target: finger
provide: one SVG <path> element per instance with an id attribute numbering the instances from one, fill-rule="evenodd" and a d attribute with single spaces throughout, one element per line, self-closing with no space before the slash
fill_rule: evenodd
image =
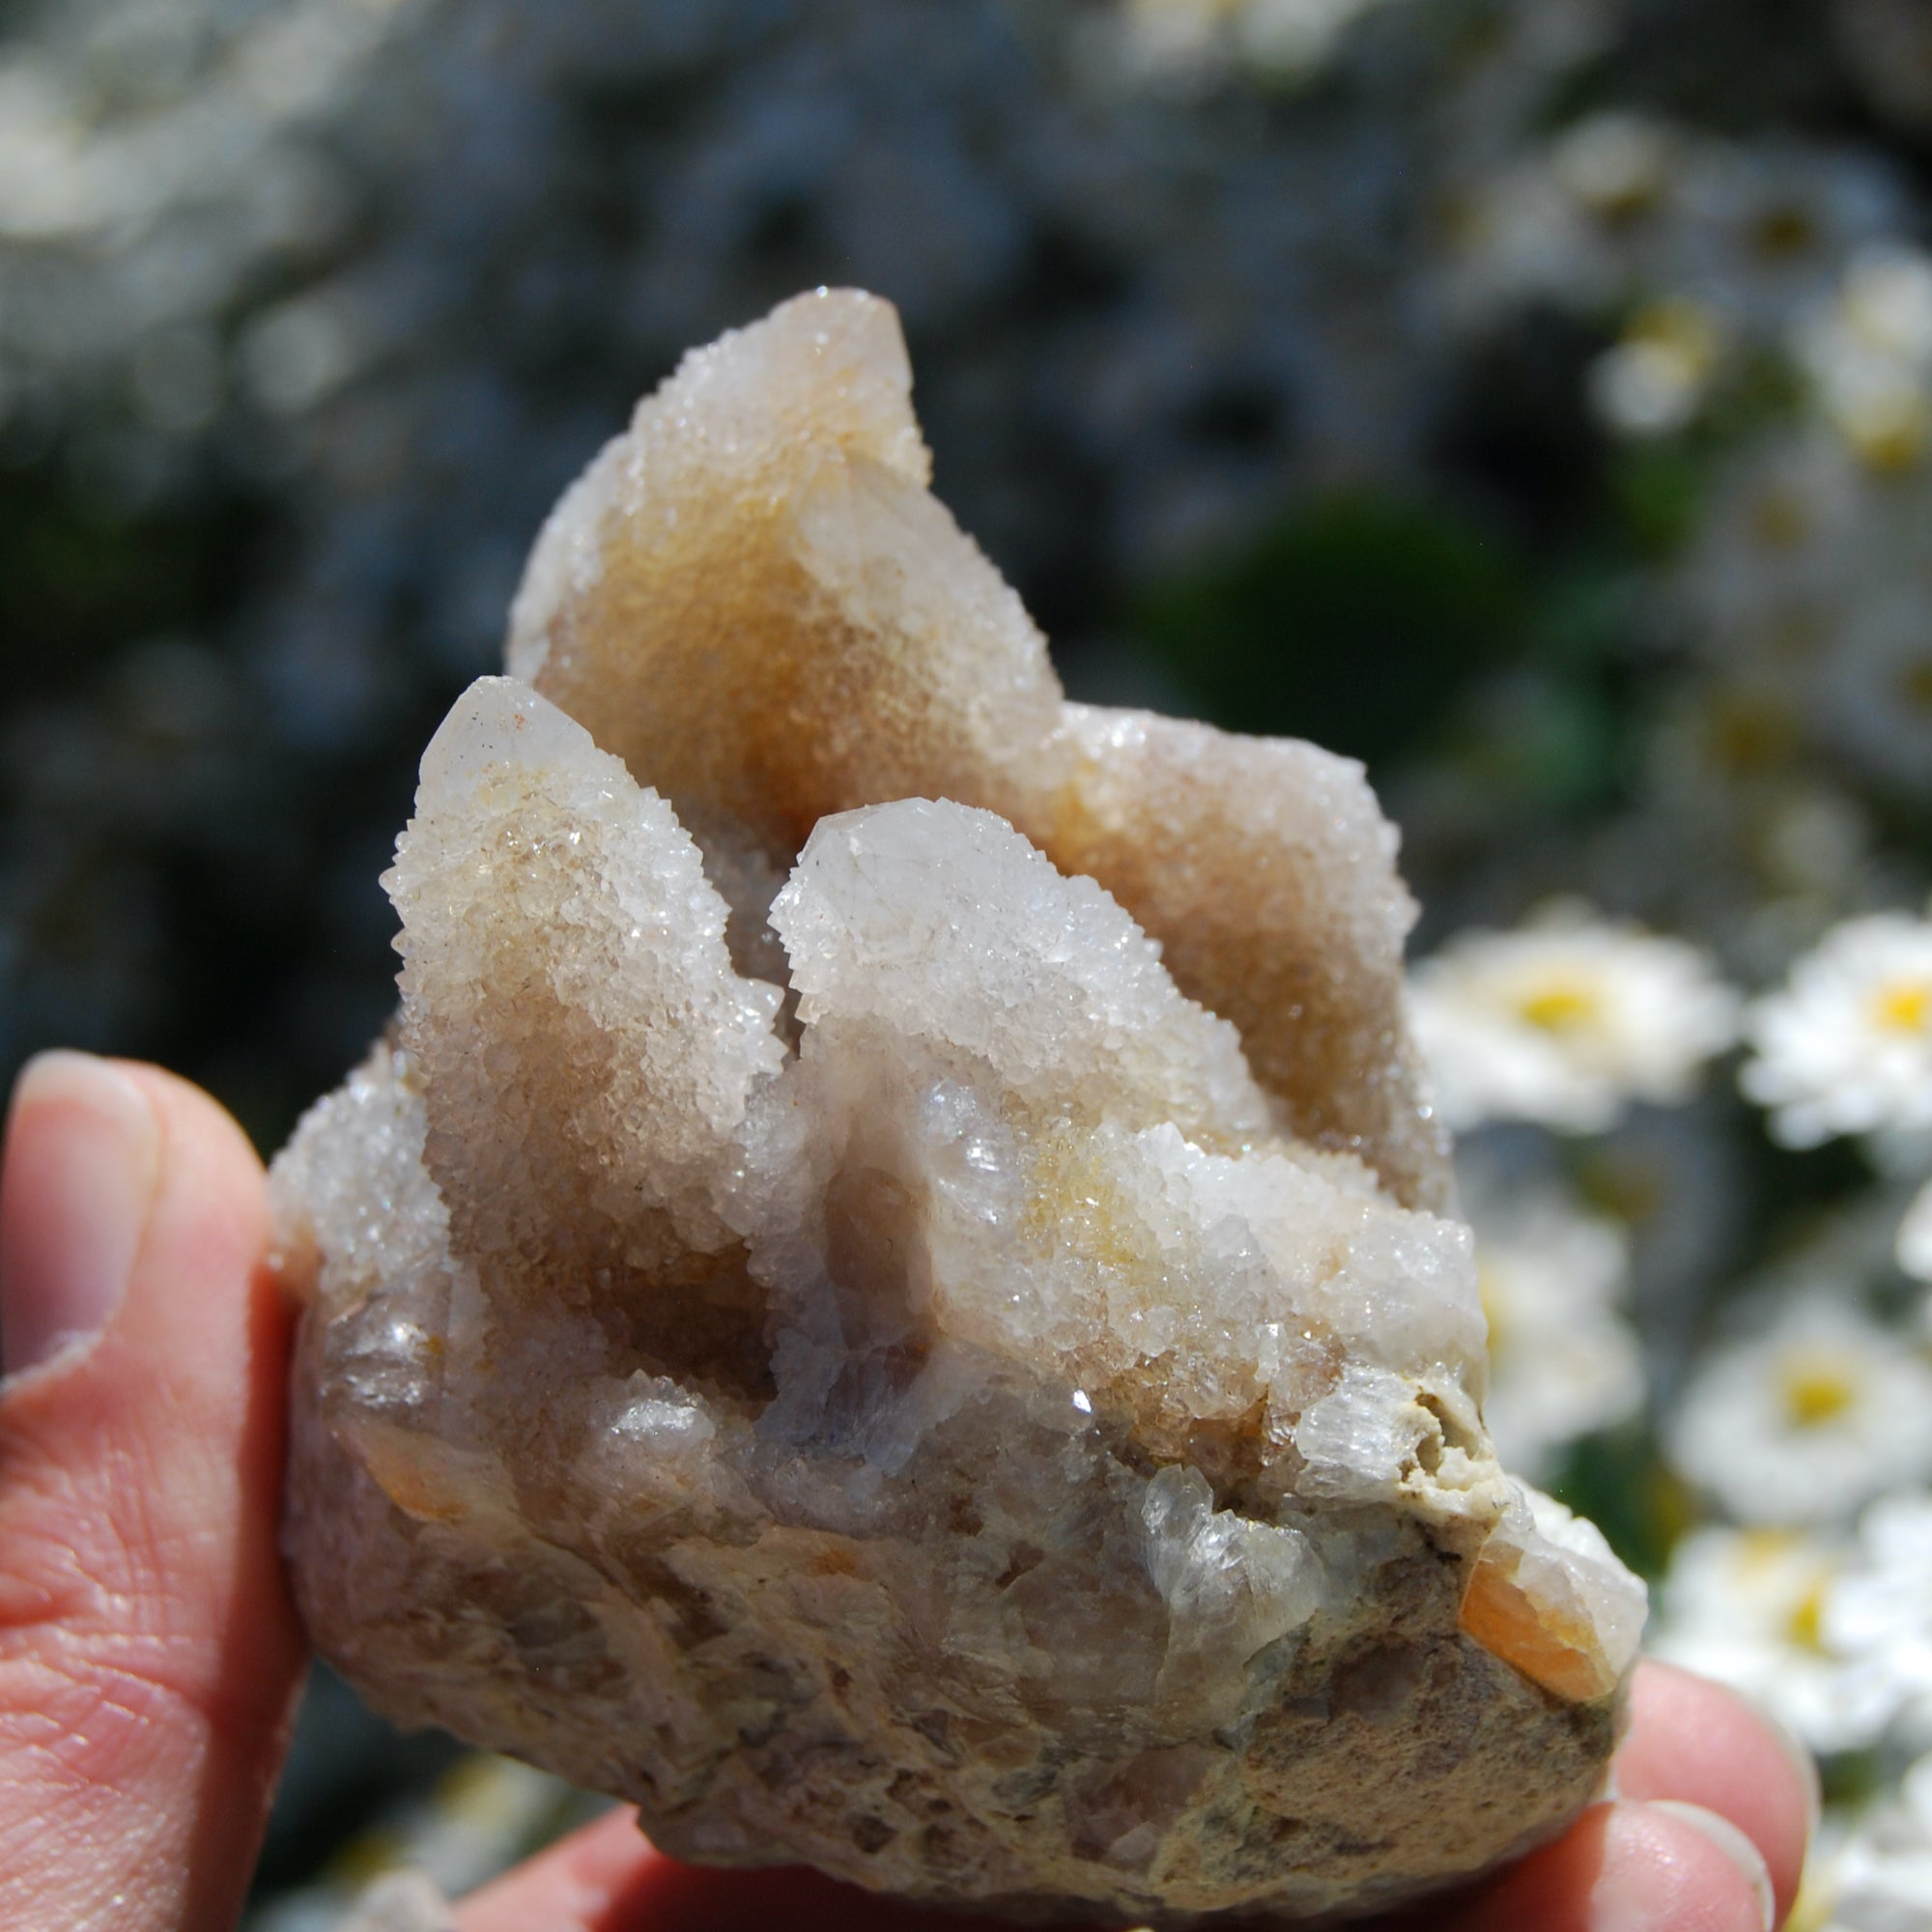
<path id="1" fill-rule="evenodd" d="M 1773 1902 L 1762 1861 L 1735 1827 L 1691 1805 L 1619 1803 L 1595 1805 L 1562 1838 L 1531 1855 L 1458 1910 L 1427 1920 L 1437 1932 L 1773 1932 Z"/>
<path id="2" fill-rule="evenodd" d="M 1818 1815 L 1817 1771 L 1808 1752 L 1734 1692 L 1668 1664 L 1645 1662 L 1633 1683 L 1631 1729 L 1615 1760 L 1616 1789 L 1624 1799 L 1680 1801 L 1700 1806 L 1731 1822 L 1756 1845 L 1769 1869 L 1779 1916 L 1789 1913 L 1800 1884 L 1807 1841 Z"/>
<path id="3" fill-rule="evenodd" d="M 578 1932 L 606 1925 L 612 1901 L 640 1881 L 647 1866 L 664 1861 L 639 1831 L 634 1808 L 620 1807 L 570 1835 L 463 1900 L 456 1913 L 460 1932 L 526 1932 L 540 1925 L 547 1932 Z"/>
<path id="4" fill-rule="evenodd" d="M 15 1089 L 0 1182 L 0 1336 L 10 1375 L 0 1397 L 0 1924 L 149 1929 L 223 1926 L 240 1913 L 298 1678 L 303 1650 L 276 1556 L 287 1317 L 262 1266 L 268 1230 L 261 1166 L 234 1122 L 198 1091 L 154 1068 L 55 1053 L 31 1063 Z"/>
<path id="5" fill-rule="evenodd" d="M 460 1932 L 766 1932 L 781 1924 L 789 1932 L 1012 1932 L 1010 1922 L 929 1911 L 797 1867 L 744 1871 L 695 1867 L 668 1858 L 651 1847 L 637 1828 L 636 1813 L 626 1807 L 584 1829 L 465 1900 L 456 1913 Z"/>

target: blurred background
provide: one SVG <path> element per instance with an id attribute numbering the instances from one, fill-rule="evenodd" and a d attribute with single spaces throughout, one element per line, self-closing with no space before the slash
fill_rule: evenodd
<path id="1" fill-rule="evenodd" d="M 1073 695 L 1312 738 L 1368 761 L 1421 903 L 1415 1009 L 1463 1149 L 1494 1348 L 1492 1421 L 1512 1463 L 1589 1512 L 1659 1587 L 1655 1645 L 1767 1697 L 1822 1755 L 1832 1807 L 1802 1918 L 1857 1931 L 1932 1924 L 1932 10 L 1920 0 L 3 0 L 0 62 L 0 1072 L 52 1042 L 161 1059 L 212 1088 L 268 1151 L 360 1055 L 394 1002 L 391 912 L 378 886 L 429 733 L 459 688 L 497 663 L 507 599 L 549 503 L 684 350 L 817 282 L 864 284 L 900 307 L 941 497 L 1022 591 Z M 369 1872 L 412 1857 L 459 1889 L 585 1810 L 551 1780 L 433 1739 L 395 1741 L 325 1673 L 314 1690 L 259 1884 L 258 1929 L 327 1926 Z"/>

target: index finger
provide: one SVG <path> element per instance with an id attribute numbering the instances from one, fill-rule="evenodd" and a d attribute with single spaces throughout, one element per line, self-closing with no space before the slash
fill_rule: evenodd
<path id="1" fill-rule="evenodd" d="M 1695 1804 L 1732 1823 L 1756 1844 L 1770 1871 L 1781 1920 L 1797 1895 L 1807 1841 L 1817 1822 L 1819 1792 L 1816 1767 L 1809 1753 L 1746 1700 L 1722 1687 L 1671 1665 L 1646 1661 L 1633 1684 L 1631 1729 L 1615 1760 L 1616 1789 L 1624 1799 Z"/>

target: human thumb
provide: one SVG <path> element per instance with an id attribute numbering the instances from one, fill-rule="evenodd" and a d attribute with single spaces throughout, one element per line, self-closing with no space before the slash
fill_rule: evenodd
<path id="1" fill-rule="evenodd" d="M 0 1179 L 0 1925 L 218 1932 L 240 1916 L 304 1655 L 275 1551 L 288 1318 L 263 1266 L 269 1223 L 260 1163 L 237 1125 L 201 1092 L 153 1067 L 58 1052 L 32 1061 L 15 1085 Z"/>

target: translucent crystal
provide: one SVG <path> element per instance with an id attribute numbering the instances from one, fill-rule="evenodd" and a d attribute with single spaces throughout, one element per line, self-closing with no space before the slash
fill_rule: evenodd
<path id="1" fill-rule="evenodd" d="M 1642 1619 L 1642 1594 L 1593 1531 L 1503 1476 L 1481 1425 L 1485 1337 L 1470 1251 L 1400 1017 L 1400 952 L 1410 910 L 1360 770 L 1310 748 L 1065 704 L 1021 606 L 930 496 L 894 317 L 869 297 L 819 293 L 691 357 L 557 508 L 516 603 L 508 677 L 478 680 L 437 732 L 387 885 L 402 920 L 402 1010 L 390 1038 L 305 1120 L 273 1170 L 287 1270 L 308 1298 L 298 1358 L 289 1547 L 316 1640 L 376 1704 L 633 1799 L 663 1848 L 697 1861 L 812 1863 L 877 1889 L 998 1908 L 1178 1923 L 1226 1910 L 1293 1918 L 1373 1907 L 1463 1877 L 1556 1830 L 1598 1787 Z"/>

